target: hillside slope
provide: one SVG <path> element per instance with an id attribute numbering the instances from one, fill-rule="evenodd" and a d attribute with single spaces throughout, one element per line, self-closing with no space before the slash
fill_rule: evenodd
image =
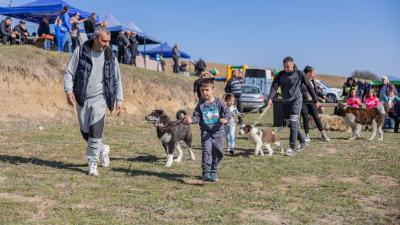
<path id="1" fill-rule="evenodd" d="M 61 120 L 70 119 L 75 117 L 75 109 L 67 104 L 63 88 L 63 79 L 64 69 L 68 63 L 69 55 L 43 51 L 34 47 L 24 46 L 0 46 L 0 94 L 3 98 L 0 98 L 0 121 L 5 121 L 25 119 L 30 120 L 53 120 L 51 119 Z M 125 116 L 137 118 L 138 117 L 143 118 L 144 113 L 148 112 L 156 108 L 161 108 L 171 113 L 181 108 L 186 109 L 190 109 L 194 107 L 192 96 L 188 97 L 188 93 L 192 92 L 193 77 L 183 77 L 179 75 L 174 75 L 170 73 L 163 73 L 148 71 L 130 66 L 122 65 L 121 67 L 124 90 Z"/>

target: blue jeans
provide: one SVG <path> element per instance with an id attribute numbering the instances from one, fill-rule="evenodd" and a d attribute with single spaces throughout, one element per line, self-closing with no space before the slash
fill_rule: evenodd
<path id="1" fill-rule="evenodd" d="M 64 33 L 63 46 L 66 47 L 66 52 L 67 52 L 71 53 L 72 51 L 72 41 L 71 36 L 69 32 L 66 32 Z"/>
<path id="2" fill-rule="evenodd" d="M 228 150 L 234 150 L 235 148 L 235 129 L 236 125 L 233 123 L 234 124 L 226 125 L 225 126 L 225 131 L 226 137 L 228 148 Z"/>
<path id="3" fill-rule="evenodd" d="M 45 41 L 44 39 L 43 48 L 48 51 L 51 50 L 51 41 L 46 39 Z"/>

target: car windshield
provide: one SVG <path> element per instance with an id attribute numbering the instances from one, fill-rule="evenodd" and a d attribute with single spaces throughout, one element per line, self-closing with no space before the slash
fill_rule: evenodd
<path id="1" fill-rule="evenodd" d="M 319 82 L 328 88 L 332 88 L 332 86 L 321 80 Z"/>
<path id="2" fill-rule="evenodd" d="M 258 87 L 252 86 L 243 86 L 242 89 L 242 93 L 245 94 L 256 94 L 260 93 L 260 91 Z"/>

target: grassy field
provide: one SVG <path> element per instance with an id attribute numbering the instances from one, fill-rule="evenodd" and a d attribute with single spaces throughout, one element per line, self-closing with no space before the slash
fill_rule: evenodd
<path id="1" fill-rule="evenodd" d="M 47 124 L 40 128 L 6 124 L 0 128 L 0 224 L 400 224 L 400 167 L 399 134 L 386 133 L 383 142 L 365 140 L 366 132 L 363 140 L 348 141 L 349 133 L 329 132 L 333 140 L 328 143 L 320 142 L 316 131 L 311 132 L 313 139 L 308 150 L 290 158 L 280 155 L 278 150 L 273 157 L 255 157 L 251 146 L 247 140 L 238 139 L 238 152 L 234 157 L 226 155 L 220 170 L 220 181 L 216 183 L 204 183 L 198 180 L 201 173 L 198 127 L 193 125 L 197 161 L 190 161 L 186 150 L 184 161 L 169 168 L 164 167 L 166 159 L 165 154 L 155 136 L 155 130 L 145 123 L 134 123 L 126 119 L 114 118 L 106 124 L 105 142 L 111 145 L 111 167 L 99 169 L 100 177 L 90 177 L 86 175 L 85 144 L 81 139 L 77 125 Z M 288 128 L 279 133 L 287 147 Z M 268 114 L 261 125 L 270 127 L 272 115 Z M 247 121 L 252 121 L 256 114 L 245 117 Z"/>

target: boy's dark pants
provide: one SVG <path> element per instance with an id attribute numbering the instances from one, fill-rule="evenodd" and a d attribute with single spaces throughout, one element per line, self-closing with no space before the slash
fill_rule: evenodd
<path id="1" fill-rule="evenodd" d="M 309 119 L 308 115 L 310 114 L 315 122 L 316 125 L 319 131 L 321 132 L 323 131 L 323 127 L 318 114 L 318 110 L 314 103 L 310 102 L 303 102 L 302 110 L 301 111 L 301 115 L 303 119 L 303 124 L 305 132 L 307 135 L 309 132 Z"/>
<path id="2" fill-rule="evenodd" d="M 299 117 L 301 112 L 302 106 L 302 99 L 301 97 L 294 100 L 295 101 L 287 102 L 285 101 L 283 105 L 284 109 L 285 119 L 290 129 L 289 145 L 294 151 L 296 148 L 296 139 L 300 141 L 300 143 L 304 143 L 305 142 L 304 138 L 301 133 L 299 127 L 300 129 L 299 122 Z"/>
<path id="3" fill-rule="evenodd" d="M 223 147 L 225 138 L 225 134 L 224 131 L 219 131 L 216 133 L 211 133 L 204 131 L 201 132 L 202 152 L 202 166 L 203 172 L 207 172 L 216 173 L 218 169 L 219 165 L 223 158 Z"/>

